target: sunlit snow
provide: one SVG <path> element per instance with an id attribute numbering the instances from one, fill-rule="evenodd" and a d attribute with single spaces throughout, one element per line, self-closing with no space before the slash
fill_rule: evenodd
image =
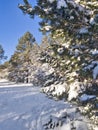
<path id="1" fill-rule="evenodd" d="M 19 84 L 11 83 L 6 80 L 2 80 L 0 83 L 0 130 L 44 130 L 44 126 L 50 121 L 51 117 L 52 119 L 53 124 L 55 124 L 59 121 L 60 122 L 62 116 L 64 116 L 64 112 L 66 117 L 66 111 L 70 116 L 71 117 L 72 115 L 72 118 L 79 118 L 81 117 L 74 113 L 76 112 L 76 108 L 67 102 L 61 101 L 54 101 L 53 99 L 49 99 L 45 94 L 41 93 L 40 92 L 40 88 L 36 87 L 31 86 L 33 85 L 23 84 Z M 69 129 L 71 127 L 69 122 L 65 122 L 69 124 L 65 124 L 61 126 L 63 127 L 57 126 L 60 128 L 55 128 L 54 126 L 54 130 L 65 130 L 65 129 L 67 125 Z"/>

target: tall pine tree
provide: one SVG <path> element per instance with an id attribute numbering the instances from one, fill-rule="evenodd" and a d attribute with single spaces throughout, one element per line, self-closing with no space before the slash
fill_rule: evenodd
<path id="1" fill-rule="evenodd" d="M 9 77 L 11 80 L 12 76 L 16 78 L 14 79 L 13 77 L 14 82 L 16 79 L 19 79 L 19 81 L 24 82 L 24 78 L 28 75 L 28 72 L 29 66 L 31 62 L 31 56 L 30 58 L 32 48 L 35 41 L 35 39 L 31 33 L 29 32 L 27 32 L 19 39 L 18 44 L 16 47 L 16 51 L 15 52 L 12 56 L 10 60 L 10 65 L 11 63 L 10 69 L 10 73 Z M 14 76 L 13 75 L 13 74 L 17 76 L 16 77 Z"/>
<path id="2" fill-rule="evenodd" d="M 43 20 L 39 23 L 40 25 L 40 30 L 43 32 L 50 32 L 52 37 L 56 42 L 57 38 L 63 40 L 60 42 L 65 48 L 67 50 L 65 54 L 66 63 L 64 64 L 65 68 L 65 71 L 69 70 L 68 75 L 68 79 L 73 76 L 73 72 L 77 72 L 79 80 L 83 81 L 85 79 L 89 80 L 93 79 L 97 79 L 98 73 L 97 71 L 95 75 L 95 71 L 98 66 L 98 1 L 94 0 L 89 0 L 91 1 L 85 0 L 58 0 L 37 0 L 37 4 L 33 8 L 30 3 L 26 4 L 25 0 L 23 5 L 19 4 L 19 8 L 26 14 L 28 14 L 33 18 L 37 15 Z M 59 49 L 57 45 L 55 50 Z"/>
<path id="3" fill-rule="evenodd" d="M 14 63 L 15 62 L 17 64 L 21 64 L 25 62 L 30 62 L 30 57 L 29 59 L 30 53 L 30 51 L 32 47 L 34 42 L 35 42 L 35 38 L 33 36 L 30 32 L 27 32 L 19 39 L 18 44 L 16 47 L 16 50 L 14 54 L 11 58 L 11 62 Z"/>

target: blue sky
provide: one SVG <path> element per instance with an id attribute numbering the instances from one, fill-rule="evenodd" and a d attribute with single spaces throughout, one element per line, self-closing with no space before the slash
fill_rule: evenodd
<path id="1" fill-rule="evenodd" d="M 24 35 L 24 33 L 28 31 L 32 33 L 36 39 L 36 40 L 39 44 L 41 42 L 42 34 L 43 33 L 39 32 L 39 29 L 38 31 L 39 26 L 38 24 L 39 20 L 40 19 L 36 18 L 34 20 L 29 17 L 28 15 L 24 15 L 20 9 L 18 7 L 18 3 L 23 3 L 23 1 L 21 0 L 0 0 L 0 43 L 3 47 L 5 51 L 5 53 L 8 57 L 8 60 L 14 52 L 15 50 L 15 48 L 18 43 L 18 39 L 22 36 Z M 32 2 L 32 4 L 36 4 L 35 3 L 36 0 L 28 0 Z"/>

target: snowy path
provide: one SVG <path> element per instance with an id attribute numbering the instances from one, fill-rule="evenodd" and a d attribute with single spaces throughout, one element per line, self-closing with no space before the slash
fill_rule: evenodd
<path id="1" fill-rule="evenodd" d="M 51 99 L 48 99 L 42 92 L 41 94 L 39 88 L 35 87 L 33 87 L 29 84 L 30 85 L 20 84 L 22 85 L 10 83 L 6 81 L 1 81 L 0 84 L 0 130 L 44 130 L 45 127 L 48 127 L 50 129 L 48 125 L 48 121 L 53 126 L 54 124 L 59 125 L 60 125 L 61 121 L 61 117 L 63 120 L 63 122 L 66 122 L 66 124 L 59 128 L 56 127 L 55 130 L 71 130 L 71 126 L 70 122 L 75 120 L 77 125 L 79 121 L 83 120 L 83 119 L 79 114 L 77 111 L 76 107 L 74 107 L 68 103 L 67 102 L 59 101 L 55 101 Z M 83 123 L 83 128 L 80 130 L 86 130 L 85 126 Z M 66 118 L 66 114 L 67 112 L 67 117 L 69 117 L 70 118 Z"/>

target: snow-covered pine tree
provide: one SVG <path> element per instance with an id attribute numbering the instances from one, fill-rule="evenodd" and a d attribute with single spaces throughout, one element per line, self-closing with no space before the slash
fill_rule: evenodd
<path id="1" fill-rule="evenodd" d="M 26 1 L 24 0 L 24 5 L 19 4 L 19 8 L 26 14 L 27 14 L 31 15 L 29 16 L 33 18 L 37 15 L 43 20 L 39 23 L 40 25 L 40 30 L 43 32 L 50 32 L 52 37 L 56 41 L 58 37 L 58 39 L 62 39 L 60 43 L 58 44 L 61 44 L 61 46 L 57 46 L 56 50 L 60 50 L 62 46 L 64 47 L 66 51 L 63 55 L 65 61 L 63 64 L 65 68 L 66 69 L 62 71 L 65 71 L 66 77 L 69 82 L 74 80 L 77 79 L 80 81 L 84 81 L 85 79 L 89 80 L 94 79 L 96 79 L 98 75 L 98 25 L 98 1 L 94 0 L 89 0 L 91 1 L 85 0 L 58 0 L 37 0 L 37 5 L 33 6 Z M 58 53 L 58 55 L 62 56 L 60 53 Z M 60 52 L 61 51 L 56 51 L 56 52 Z"/>

